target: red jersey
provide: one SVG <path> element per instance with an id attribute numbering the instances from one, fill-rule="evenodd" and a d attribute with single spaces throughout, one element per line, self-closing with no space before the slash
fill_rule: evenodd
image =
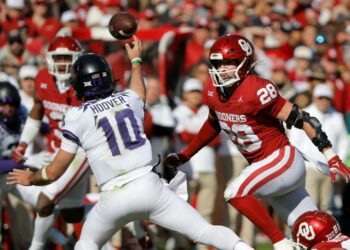
<path id="1" fill-rule="evenodd" d="M 350 237 L 347 236 L 342 234 L 339 234 L 334 238 L 326 242 L 322 242 L 317 244 L 310 249 L 312 250 L 350 250 Z"/>
<path id="2" fill-rule="evenodd" d="M 50 74 L 47 69 L 41 69 L 35 79 L 35 90 L 38 98 L 42 101 L 44 109 L 44 114 L 49 120 L 50 132 L 48 136 L 48 149 L 50 152 L 54 152 L 60 147 L 62 135 L 61 130 L 61 122 L 64 114 L 70 107 L 79 105 L 82 102 L 76 99 L 74 89 L 70 86 L 68 91 L 61 94 L 58 90 L 56 86 L 54 77 Z"/>
<path id="3" fill-rule="evenodd" d="M 210 78 L 205 87 L 204 94 L 207 95 L 207 102 L 210 109 L 215 112 L 221 127 L 229 136 L 249 163 L 259 161 L 265 158 L 271 154 L 276 150 L 289 144 L 289 140 L 285 134 L 284 128 L 281 121 L 275 118 L 286 102 L 286 100 L 280 96 L 278 91 L 274 84 L 267 80 L 254 75 L 248 75 L 237 87 L 229 99 L 226 102 L 220 101 L 219 94 L 216 87 L 214 87 Z"/>

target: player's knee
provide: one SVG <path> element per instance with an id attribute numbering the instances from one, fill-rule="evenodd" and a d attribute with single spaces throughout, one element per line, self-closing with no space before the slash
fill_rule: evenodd
<path id="1" fill-rule="evenodd" d="M 224 192 L 224 197 L 226 201 L 230 201 L 228 200 L 235 198 L 235 194 L 234 190 L 230 189 L 231 188 L 226 188 Z"/>
<path id="2" fill-rule="evenodd" d="M 66 208 L 60 209 L 60 211 L 65 221 L 65 222 L 70 223 L 77 223 L 81 222 L 84 216 L 84 212 L 85 212 L 84 206 L 79 206 L 81 207 Z"/>
<path id="3" fill-rule="evenodd" d="M 45 194 L 41 193 L 40 193 L 37 204 L 36 209 L 38 214 L 42 217 L 46 217 L 52 214 L 54 209 L 55 205 Z"/>
<path id="4" fill-rule="evenodd" d="M 93 241 L 85 239 L 80 239 L 76 244 L 74 248 L 76 250 L 97 250 L 99 249 L 98 245 L 93 242 Z"/>

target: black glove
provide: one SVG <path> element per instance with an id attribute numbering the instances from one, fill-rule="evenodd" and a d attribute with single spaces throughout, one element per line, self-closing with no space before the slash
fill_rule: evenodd
<path id="1" fill-rule="evenodd" d="M 163 165 L 168 168 L 175 168 L 183 164 L 189 160 L 186 156 L 181 153 L 171 153 L 167 155 L 163 162 Z"/>

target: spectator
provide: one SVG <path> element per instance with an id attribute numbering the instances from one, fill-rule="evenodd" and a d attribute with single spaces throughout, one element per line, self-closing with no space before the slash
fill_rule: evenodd
<path id="1" fill-rule="evenodd" d="M 72 34 L 72 30 L 73 30 L 79 27 L 80 24 L 79 23 L 78 16 L 75 11 L 71 10 L 69 10 L 64 12 L 63 12 L 61 16 L 60 21 L 63 27 L 57 32 L 57 36 L 62 36 L 66 35 L 71 36 Z"/>
<path id="2" fill-rule="evenodd" d="M 4 20 L 2 20 L 1 25 L 2 30 L 6 33 L 10 32 L 10 30 L 17 29 L 23 25 L 24 21 L 25 8 L 24 0 L 6 0 L 5 3 L 5 11 Z"/>
<path id="3" fill-rule="evenodd" d="M 150 113 L 151 117 L 152 127 L 149 139 L 150 139 L 153 150 L 153 161 L 155 162 L 158 160 L 157 155 L 160 155 L 162 159 L 166 154 L 170 152 L 171 140 L 174 131 L 175 123 L 174 119 L 172 115 L 172 111 L 168 103 L 167 97 L 161 94 L 161 87 L 159 78 L 154 76 L 147 77 L 146 85 L 147 89 L 146 94 L 146 110 Z M 157 167 L 156 171 L 164 175 L 164 170 L 161 162 Z"/>
<path id="4" fill-rule="evenodd" d="M 209 38 L 208 21 L 205 19 L 201 18 L 196 21 L 196 22 L 194 31 L 191 39 L 186 46 L 185 53 L 185 72 L 188 73 L 189 69 L 194 65 L 200 61 L 205 55 L 205 46 L 204 48 L 205 42 L 210 39 Z"/>
<path id="5" fill-rule="evenodd" d="M 32 54 L 27 50 L 25 49 L 25 45 L 23 40 L 18 30 L 12 30 L 8 35 L 8 43 L 4 47 L 0 49 L 0 63 L 3 71 L 8 74 L 17 79 L 17 76 L 19 68 L 22 64 L 26 64 L 39 65 L 41 62 L 41 58 Z"/>
<path id="6" fill-rule="evenodd" d="M 275 60 L 274 64 L 275 64 L 272 69 L 272 74 L 271 79 L 273 83 L 277 85 L 278 88 L 280 93 L 285 99 L 290 100 L 296 95 L 296 92 L 289 79 L 287 70 L 286 69 L 284 65 L 283 61 L 281 61 Z"/>
<path id="7" fill-rule="evenodd" d="M 18 76 L 21 90 L 19 92 L 21 99 L 21 101 L 22 105 L 27 109 L 28 113 L 32 108 L 34 104 L 34 90 L 35 92 L 34 84 L 34 80 L 38 72 L 38 68 L 33 65 L 22 65 L 20 68 Z"/>
<path id="8" fill-rule="evenodd" d="M 307 82 L 309 74 L 310 76 L 310 71 L 309 69 L 313 55 L 311 48 L 304 46 L 299 46 L 295 48 L 294 53 L 294 57 L 287 62 L 287 68 L 289 71 L 289 77 L 293 85 L 297 92 L 302 92 L 306 90 L 310 89 L 310 87 L 308 81 Z"/>
<path id="9" fill-rule="evenodd" d="M 32 8 L 33 13 L 26 21 L 29 28 L 29 35 L 32 37 L 40 37 L 46 43 L 50 42 L 56 35 L 56 34 L 62 26 L 60 22 L 49 14 L 49 0 L 31 0 Z"/>
<path id="10" fill-rule="evenodd" d="M 209 222 L 211 222 L 214 208 L 217 185 L 216 181 L 215 166 L 215 151 L 213 146 L 217 146 L 220 140 L 215 140 L 210 146 L 206 146 L 201 150 L 190 160 L 188 164 L 179 169 L 187 173 L 187 178 L 189 181 L 189 187 L 190 199 L 196 195 L 197 199 L 195 205 L 200 214 Z M 202 96 L 203 84 L 195 78 L 188 78 L 183 85 L 183 101 L 179 106 L 175 108 L 173 112 L 176 122 L 175 132 L 177 136 L 176 145 L 177 149 L 183 148 L 183 146 L 189 144 L 198 132 L 208 115 L 208 108 L 206 105 L 202 105 Z"/>

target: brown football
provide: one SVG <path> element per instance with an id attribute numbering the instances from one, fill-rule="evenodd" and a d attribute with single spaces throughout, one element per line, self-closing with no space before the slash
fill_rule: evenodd
<path id="1" fill-rule="evenodd" d="M 129 38 L 133 36 L 137 29 L 137 22 L 134 16 L 127 12 L 119 12 L 115 14 L 114 14 L 110 20 L 108 26 L 110 34 L 114 37 L 119 40 L 124 40 Z"/>

